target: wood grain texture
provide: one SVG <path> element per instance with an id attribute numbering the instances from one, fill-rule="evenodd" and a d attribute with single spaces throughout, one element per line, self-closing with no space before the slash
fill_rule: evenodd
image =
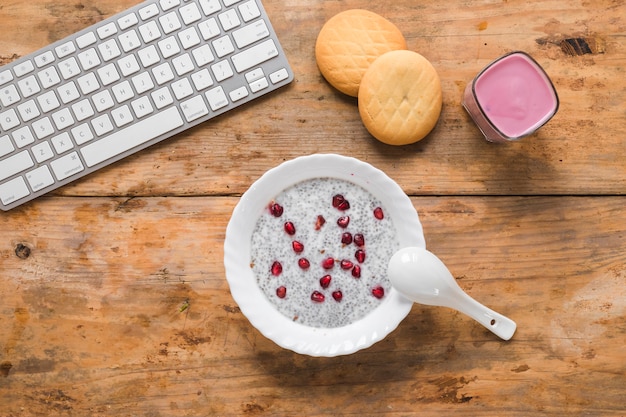
<path id="1" fill-rule="evenodd" d="M 626 198 L 626 5 L 624 1 L 494 1 L 480 0 L 371 2 L 367 1 L 264 0 L 297 78 L 289 87 L 149 149 L 0 217 L 0 416 L 442 416 L 625 416 L 626 364 Z M 239 197 L 264 171 L 298 155 L 330 152 L 353 156 L 381 168 L 409 194 L 423 224 L 428 248 L 440 257 L 470 296 L 517 321 L 519 329 L 511 341 L 503 342 L 465 316 L 448 309 L 415 305 L 407 318 L 384 340 L 356 354 L 335 358 L 310 358 L 280 348 L 253 329 L 232 298 L 224 276 L 223 247 L 226 226 Z M 347 8 L 366 8 L 385 16 L 404 31 L 409 47 L 430 59 L 443 81 L 444 108 L 438 126 L 424 141 L 405 147 L 389 147 L 371 138 L 360 121 L 355 100 L 339 94 L 325 82 L 316 67 L 313 50 L 317 32 L 328 18 Z M 527 51 L 549 72 L 561 99 L 560 113 L 533 137 L 503 146 L 485 142 L 459 103 L 465 86 L 488 62 L 516 48 Z M 0 3 L 0 62 L 6 63 L 135 4 L 131 1 L 34 0 L 29 2 L 9 1 Z M 563 47 L 565 39 L 585 39 L 590 52 L 583 48 Z"/>

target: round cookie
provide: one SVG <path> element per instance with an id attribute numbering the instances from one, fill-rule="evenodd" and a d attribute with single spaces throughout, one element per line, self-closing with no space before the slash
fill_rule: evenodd
<path id="1" fill-rule="evenodd" d="M 388 52 L 377 59 L 369 68 L 363 77 L 358 96 L 359 113 L 366 128 L 374 137 L 384 143 L 392 145 L 403 145 L 416 142 L 424 138 L 435 126 L 440 116 L 442 105 L 442 93 L 440 79 L 435 69 L 427 59 L 415 52 L 404 50 Z"/>
<path id="2" fill-rule="evenodd" d="M 326 22 L 318 35 L 315 47 L 316 60 L 321 73 L 330 84 L 340 91 L 350 96 L 357 97 L 361 78 L 369 67 L 378 57 L 387 52 L 407 48 L 404 36 L 395 25 L 378 14 L 363 9 L 352 9 L 338 13 Z"/>

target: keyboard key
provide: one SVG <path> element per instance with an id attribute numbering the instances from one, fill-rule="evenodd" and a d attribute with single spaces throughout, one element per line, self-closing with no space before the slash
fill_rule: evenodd
<path id="1" fill-rule="evenodd" d="M 92 132 L 87 123 L 75 127 L 71 130 L 72 136 L 77 145 L 81 145 L 95 138 L 94 137 Z"/>
<path id="2" fill-rule="evenodd" d="M 133 121 L 133 117 L 129 107 L 125 105 L 112 111 L 112 115 L 114 123 L 118 128 L 127 125 Z"/>
<path id="3" fill-rule="evenodd" d="M 60 77 L 55 67 L 50 67 L 38 73 L 38 77 L 40 82 L 43 89 L 47 89 L 60 83 L 61 81 Z"/>
<path id="4" fill-rule="evenodd" d="M 151 21 L 139 27 L 139 31 L 145 43 L 149 43 L 161 37 L 161 33 L 156 22 L 155 21 Z"/>
<path id="5" fill-rule="evenodd" d="M 76 42 L 78 47 L 81 49 L 83 49 L 97 42 L 97 40 L 96 36 L 93 32 L 89 32 L 77 38 Z"/>
<path id="6" fill-rule="evenodd" d="M 240 21 L 236 11 L 233 8 L 227 11 L 218 15 L 218 18 L 221 24 L 224 31 L 229 31 L 241 24 L 241 21 Z"/>
<path id="7" fill-rule="evenodd" d="M 200 12 L 196 3 L 191 3 L 179 9 L 183 20 L 186 25 L 189 25 L 198 21 L 202 18 Z"/>
<path id="8" fill-rule="evenodd" d="M 234 74 L 232 69 L 228 61 L 224 60 L 217 63 L 211 66 L 211 69 L 214 75 L 217 82 L 220 82 L 233 76 Z"/>
<path id="9" fill-rule="evenodd" d="M 37 97 L 37 100 L 40 106 L 42 111 L 45 113 L 49 112 L 59 107 L 60 103 L 54 91 L 49 91 Z"/>
<path id="10" fill-rule="evenodd" d="M 132 30 L 123 34 L 119 38 L 122 48 L 124 52 L 129 52 L 141 46 L 141 42 L 135 30 Z"/>
<path id="11" fill-rule="evenodd" d="M 72 153 L 55 160 L 50 163 L 50 167 L 51 167 L 58 181 L 63 180 L 84 170 L 84 167 L 81 161 L 76 152 L 72 152 Z"/>
<path id="12" fill-rule="evenodd" d="M 240 100 L 248 96 L 249 95 L 248 90 L 245 86 L 242 86 L 230 92 L 229 95 L 232 101 L 235 102 Z"/>
<path id="13" fill-rule="evenodd" d="M 9 82 L 13 81 L 13 76 L 10 70 L 5 70 L 1 72 L 0 73 L 0 85 L 3 85 L 8 83 Z"/>
<path id="14" fill-rule="evenodd" d="M 27 150 L 24 150 L 1 161 L 0 162 L 0 181 L 10 177 L 31 167 L 35 165 L 31 158 Z"/>
<path id="15" fill-rule="evenodd" d="M 289 76 L 287 70 L 283 68 L 271 74 L 270 75 L 270 79 L 274 85 L 288 78 Z"/>
<path id="16" fill-rule="evenodd" d="M 180 47 L 179 47 L 175 37 L 172 36 L 163 40 L 158 43 L 159 48 L 164 58 L 166 59 L 176 55 L 180 53 Z"/>
<path id="17" fill-rule="evenodd" d="M 14 127 L 19 126 L 20 122 L 17 114 L 14 109 L 10 109 L 0 114 L 0 126 L 4 131 L 8 131 Z"/>
<path id="18" fill-rule="evenodd" d="M 62 75 L 65 80 L 69 79 L 80 74 L 80 69 L 76 60 L 74 57 L 72 57 L 60 63 L 59 67 Z"/>
<path id="19" fill-rule="evenodd" d="M 96 67 L 102 63 L 97 52 L 95 48 L 91 48 L 86 50 L 78 55 L 79 60 L 82 68 L 86 71 Z"/>
<path id="20" fill-rule="evenodd" d="M 198 33 L 194 27 L 189 28 L 183 31 L 179 34 L 179 38 L 182 45 L 183 49 L 188 49 L 201 43 Z"/>
<path id="21" fill-rule="evenodd" d="M 266 24 L 262 19 L 258 21 L 253 23 L 238 30 L 234 31 L 232 35 L 237 45 L 240 49 L 252 44 L 256 42 L 269 36 L 270 34 Z"/>
<path id="22" fill-rule="evenodd" d="M 238 6 L 239 11 L 243 18 L 244 22 L 249 22 L 254 19 L 260 17 L 261 13 L 255 1 L 251 0 L 243 4 Z"/>
<path id="23" fill-rule="evenodd" d="M 100 26 L 97 30 L 98 35 L 101 40 L 107 39 L 108 38 L 116 34 L 117 32 L 117 28 L 115 24 L 116 23 L 111 22 L 104 25 L 105 26 Z"/>
<path id="24" fill-rule="evenodd" d="M 27 196 L 31 193 L 30 192 L 23 178 L 22 177 L 18 177 L 10 181 L 0 185 L 0 201 L 6 206 Z"/>
<path id="25" fill-rule="evenodd" d="M 228 100 L 226 96 L 222 87 L 219 86 L 210 90 L 206 93 L 206 97 L 212 110 L 216 111 L 228 105 Z"/>
<path id="26" fill-rule="evenodd" d="M 116 68 L 115 64 L 111 63 L 111 64 L 105 66 L 97 70 L 102 85 L 106 86 L 118 81 L 121 78 Z"/>
<path id="27" fill-rule="evenodd" d="M 108 90 L 104 90 L 94 95 L 92 99 L 97 111 L 102 112 L 111 108 L 114 106 L 114 102 L 110 92 Z"/>
<path id="28" fill-rule="evenodd" d="M 187 121 L 191 122 L 209 113 L 209 111 L 202 96 L 198 96 L 186 101 L 181 104 L 181 108 Z"/>
<path id="29" fill-rule="evenodd" d="M 138 54 L 143 67 L 147 68 L 159 62 L 160 61 L 160 57 L 155 46 L 151 45 L 139 51 Z"/>
<path id="30" fill-rule="evenodd" d="M 149 98 L 145 96 L 131 102 L 131 105 L 135 114 L 137 118 L 141 118 L 151 114 L 154 110 L 150 101 Z"/>
<path id="31" fill-rule="evenodd" d="M 34 192 L 39 191 L 53 184 L 54 184 L 54 180 L 47 166 L 44 165 L 26 174 L 26 177 L 30 185 Z"/>
<path id="32" fill-rule="evenodd" d="M 159 18 L 159 21 L 162 29 L 165 34 L 169 34 L 178 30 L 182 27 L 177 15 L 175 12 L 173 12 Z"/>
<path id="33" fill-rule="evenodd" d="M 78 83 L 81 91 L 85 96 L 89 94 L 100 89 L 100 85 L 95 74 L 93 73 L 88 73 L 88 74 L 78 79 Z"/>
<path id="34" fill-rule="evenodd" d="M 204 40 L 208 40 L 218 36 L 221 32 L 216 19 L 212 18 L 208 20 L 200 23 L 198 27 Z"/>
<path id="35" fill-rule="evenodd" d="M 55 52 L 56 52 L 58 58 L 63 58 L 75 52 L 76 48 L 73 42 L 69 41 L 55 48 Z"/>
<path id="36" fill-rule="evenodd" d="M 62 130 L 70 126 L 75 122 L 72 116 L 69 108 L 64 108 L 57 112 L 52 114 L 52 118 L 58 130 Z"/>
<path id="37" fill-rule="evenodd" d="M 273 40 L 269 39 L 246 50 L 232 56 L 232 61 L 237 72 L 239 73 L 258 65 L 268 60 L 278 56 L 278 51 Z"/>
<path id="38" fill-rule="evenodd" d="M 42 54 L 35 57 L 35 63 L 38 68 L 41 68 L 51 63 L 56 59 L 51 51 L 47 51 Z"/>
<path id="39" fill-rule="evenodd" d="M 58 92 L 62 102 L 66 104 L 70 103 L 80 97 L 80 94 L 74 82 L 70 82 L 60 87 L 57 91 Z"/>
<path id="40" fill-rule="evenodd" d="M 73 148 L 73 144 L 70 138 L 69 133 L 65 132 L 61 134 L 52 138 L 51 141 L 57 154 L 62 154 L 72 149 Z"/>
<path id="41" fill-rule="evenodd" d="M 111 39 L 101 44 L 97 47 L 104 61 L 110 61 L 117 58 L 121 55 L 121 51 L 116 39 Z"/>
<path id="42" fill-rule="evenodd" d="M 249 85 L 252 92 L 256 93 L 268 87 L 269 85 L 267 78 L 263 77 L 250 83 Z"/>
<path id="43" fill-rule="evenodd" d="M 11 84 L 3 88 L 0 92 L 0 102 L 6 107 L 7 107 L 19 101 L 20 97 L 15 85 Z"/>
<path id="44" fill-rule="evenodd" d="M 131 13 L 119 19 L 118 20 L 118 25 L 120 26 L 121 30 L 125 30 L 137 24 L 138 23 L 138 19 L 135 13 Z"/>
<path id="45" fill-rule="evenodd" d="M 199 2 L 203 12 L 206 16 L 208 16 L 221 10 L 221 6 L 219 0 L 200 0 Z"/>
<path id="46" fill-rule="evenodd" d="M 14 67 L 15 75 L 16 73 L 17 77 L 21 77 L 33 71 L 34 69 L 33 63 L 29 60 L 28 60 L 19 64 Z"/>
<path id="47" fill-rule="evenodd" d="M 163 111 L 147 118 L 138 121 L 122 130 L 116 132 L 109 136 L 97 141 L 91 143 L 82 148 L 81 153 L 87 165 L 91 167 L 130 150 L 151 140 L 182 126 L 184 122 L 177 108 L 171 107 Z"/>
<path id="48" fill-rule="evenodd" d="M 39 93 L 41 89 L 34 75 L 32 75 L 18 81 L 18 86 L 20 90 L 21 94 L 23 98 L 27 98 Z"/>
<path id="49" fill-rule="evenodd" d="M 215 52 L 220 59 L 231 53 L 235 50 L 231 40 L 229 36 L 224 36 L 212 42 Z"/>
<path id="50" fill-rule="evenodd" d="M 97 136 L 102 136 L 114 130 L 114 126 L 110 119 L 110 117 L 106 114 L 104 114 L 92 120 L 92 125 Z"/>
<path id="51" fill-rule="evenodd" d="M 36 161 L 40 163 L 44 162 L 54 157 L 54 154 L 50 145 L 49 141 L 43 141 L 38 143 L 31 148 Z"/>
<path id="52" fill-rule="evenodd" d="M 153 68 L 152 72 L 156 81 L 158 85 L 162 85 L 168 82 L 173 80 L 175 77 L 172 69 L 169 63 L 165 61 L 165 63 Z"/>
<path id="53" fill-rule="evenodd" d="M 159 11 L 158 6 L 155 4 L 151 4 L 139 10 L 139 14 L 141 19 L 145 21 L 157 15 L 158 15 Z"/>
<path id="54" fill-rule="evenodd" d="M 40 116 L 39 110 L 34 100 L 30 100 L 18 106 L 18 110 L 19 114 L 24 122 L 30 121 Z"/>
<path id="55" fill-rule="evenodd" d="M 180 0 L 160 0 L 160 4 L 163 11 L 167 11 L 179 5 L 180 5 Z"/>
<path id="56" fill-rule="evenodd" d="M 48 117 L 33 122 L 32 127 L 38 139 L 42 139 L 48 137 L 54 133 L 54 129 L 52 123 Z"/>
<path id="57" fill-rule="evenodd" d="M 35 139 L 29 127 L 25 126 L 19 129 L 15 130 L 12 134 L 15 143 L 18 148 L 22 148 L 35 142 Z"/>
<path id="58" fill-rule="evenodd" d="M 123 76 L 127 77 L 140 71 L 141 68 L 135 56 L 131 54 L 119 60 L 118 63 Z"/>
<path id="59" fill-rule="evenodd" d="M 15 149 L 9 137 L 10 136 L 5 135 L 5 136 L 0 137 L 0 157 L 4 156 L 14 151 Z"/>

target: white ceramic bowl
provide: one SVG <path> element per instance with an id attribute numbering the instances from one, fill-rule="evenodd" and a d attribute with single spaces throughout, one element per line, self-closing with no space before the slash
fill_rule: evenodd
<path id="1" fill-rule="evenodd" d="M 260 288 L 250 265 L 251 237 L 257 221 L 267 208 L 270 201 L 282 191 L 299 182 L 315 178 L 331 177 L 354 183 L 368 191 L 385 205 L 386 212 L 394 223 L 401 248 L 409 246 L 425 247 L 423 232 L 417 213 L 410 200 L 400 187 L 382 171 L 354 158 L 331 154 L 315 154 L 290 160 L 268 171 L 246 191 L 235 208 L 227 228 L 224 248 L 226 277 L 233 297 L 248 320 L 265 336 L 284 348 L 312 356 L 335 356 L 349 354 L 368 347 L 381 340 L 397 327 L 410 311 L 412 302 L 403 297 L 392 287 L 379 306 L 363 317 L 343 327 L 323 328 L 307 326 L 289 319 L 275 308 Z"/>

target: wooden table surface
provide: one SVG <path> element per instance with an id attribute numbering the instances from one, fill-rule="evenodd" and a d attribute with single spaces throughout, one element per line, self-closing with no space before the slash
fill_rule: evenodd
<path id="1" fill-rule="evenodd" d="M 453 416 L 626 416 L 626 3 L 622 0 L 524 0 L 376 1 L 265 0 L 265 5 L 296 75 L 294 82 L 282 90 L 113 165 L 60 190 L 0 216 L 0 416 L 257 416 Z M 409 194 L 423 224 L 428 247 L 446 263 L 461 287 L 478 300 L 517 321 L 518 329 L 512 340 L 503 342 L 467 317 L 450 309 L 415 305 L 407 318 L 385 340 L 355 354 L 334 358 L 305 357 L 280 348 L 252 327 L 231 297 L 223 270 L 223 245 L 226 225 L 241 194 L 266 170 L 294 157 L 315 153 L 336 153 L 359 158 L 383 170 Z M 359 118 L 355 100 L 338 93 L 325 82 L 315 65 L 314 46 L 318 30 L 332 15 L 349 8 L 365 8 L 387 17 L 405 34 L 409 48 L 429 58 L 442 79 L 444 106 L 438 126 L 425 140 L 413 145 L 391 148 L 368 135 Z M 465 85 L 489 62 L 512 49 L 529 52 L 549 73 L 560 95 L 560 112 L 534 136 L 508 145 L 487 143 L 460 104 Z M 6 63 L 136 4 L 135 0 L 4 0 L 0 2 L 0 60 Z"/>

